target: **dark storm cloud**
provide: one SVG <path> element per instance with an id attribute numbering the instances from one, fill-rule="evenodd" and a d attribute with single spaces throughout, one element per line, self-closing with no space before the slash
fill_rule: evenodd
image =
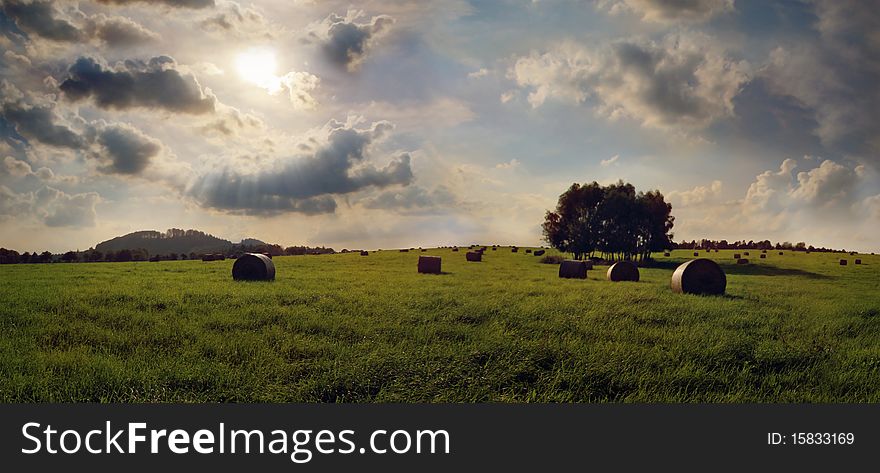
<path id="1" fill-rule="evenodd" d="M 335 212 L 336 203 L 332 196 L 350 193 L 370 187 L 381 188 L 393 185 L 408 185 L 413 179 L 409 154 L 398 155 L 382 168 L 378 168 L 366 162 L 366 153 L 371 143 L 381 137 L 391 126 L 385 122 L 381 122 L 364 131 L 337 124 L 329 133 L 327 143 L 312 154 L 286 160 L 272 169 L 261 169 L 251 174 L 228 169 L 200 176 L 190 190 L 190 194 L 199 202 L 208 207 L 254 214 L 262 214 L 284 212 L 297 212 L 310 214 Z"/>
<path id="2" fill-rule="evenodd" d="M 101 169 L 102 172 L 133 175 L 142 173 L 148 166 L 152 158 L 158 155 L 163 148 L 159 141 L 144 134 L 132 126 L 121 124 L 106 125 L 98 131 L 96 141 L 101 147 L 101 155 L 109 163 Z"/>
<path id="3" fill-rule="evenodd" d="M 53 2 L 49 1 L 42 1 L 26 2 L 19 0 L 5 0 L 2 7 L 5 14 L 14 20 L 17 26 L 22 30 L 50 40 L 62 42 L 76 42 L 82 40 L 83 34 L 78 27 L 69 21 L 57 18 L 58 12 Z"/>
<path id="4" fill-rule="evenodd" d="M 385 33 L 394 21 L 390 16 L 384 15 L 373 17 L 369 23 L 357 23 L 352 15 L 342 17 L 332 13 L 321 25 L 324 31 L 312 35 L 321 38 L 323 50 L 327 58 L 332 62 L 349 70 L 355 70 L 360 64 L 376 38 Z"/>
<path id="5" fill-rule="evenodd" d="M 151 58 L 148 62 L 129 60 L 115 66 L 111 67 L 91 57 L 80 57 L 69 69 L 69 77 L 61 83 L 60 88 L 65 97 L 73 101 L 82 100 L 91 97 L 99 107 L 113 109 L 127 109 L 137 107 L 156 109 L 179 113 L 201 114 L 214 112 L 215 98 L 205 94 L 194 76 L 177 70 L 175 60 L 166 56 Z"/>
<path id="6" fill-rule="evenodd" d="M 215 0 L 95 0 L 99 3 L 117 5 L 122 5 L 143 4 L 156 5 L 172 7 L 197 9 L 211 7 L 215 5 Z"/>

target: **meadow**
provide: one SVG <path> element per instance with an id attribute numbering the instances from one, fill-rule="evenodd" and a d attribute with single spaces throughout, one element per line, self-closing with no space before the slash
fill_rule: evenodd
<path id="1" fill-rule="evenodd" d="M 680 249 L 667 258 L 658 253 L 656 266 L 641 269 L 641 282 L 606 282 L 604 265 L 589 271 L 587 280 L 559 280 L 558 266 L 539 263 L 539 257 L 502 248 L 487 250 L 482 263 L 466 263 L 463 250 L 396 251 L 274 258 L 278 278 L 273 282 L 234 282 L 230 276 L 233 260 L 75 264 L 3 265 L 0 274 L 0 402 L 20 402 L 594 402 L 880 402 L 880 256 L 768 252 L 766 261 L 751 250 L 750 265 L 736 265 L 730 250 L 701 255 L 717 260 L 727 274 L 727 295 L 718 297 L 673 294 L 669 286 L 673 269 L 693 255 Z M 418 255 L 442 255 L 444 275 L 425 275 L 416 273 Z M 849 266 L 838 266 L 839 258 L 849 259 Z"/>

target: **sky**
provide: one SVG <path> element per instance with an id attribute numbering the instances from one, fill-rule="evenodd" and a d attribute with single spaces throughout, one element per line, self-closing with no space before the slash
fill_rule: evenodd
<path id="1" fill-rule="evenodd" d="M 248 2 L 220 0 L 0 0 L 0 246 L 25 251 L 86 249 L 103 240 L 134 231 L 194 228 L 235 241 L 248 236 L 279 244 L 365 249 L 481 243 L 540 245 L 543 216 L 572 183 L 628 181 L 643 191 L 659 189 L 673 206 L 675 240 L 711 239 L 786 241 L 863 251 L 880 251 L 880 11 L 859 0 L 604 0 L 562 1 L 271 0 Z"/>

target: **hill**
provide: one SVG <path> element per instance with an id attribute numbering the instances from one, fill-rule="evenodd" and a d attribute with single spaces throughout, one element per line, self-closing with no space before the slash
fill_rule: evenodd
<path id="1" fill-rule="evenodd" d="M 126 250 L 146 249 L 150 255 L 164 255 L 172 253 L 180 254 L 222 252 L 228 250 L 233 246 L 233 242 L 196 230 L 170 229 L 163 233 L 151 230 L 135 232 L 96 244 L 95 249 L 102 252 Z"/>

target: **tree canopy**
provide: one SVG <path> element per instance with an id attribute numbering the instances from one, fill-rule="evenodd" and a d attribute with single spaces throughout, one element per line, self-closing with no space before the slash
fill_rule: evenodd
<path id="1" fill-rule="evenodd" d="M 545 239 L 549 244 L 561 251 L 573 253 L 576 260 L 600 252 L 604 259 L 615 260 L 620 259 L 633 260 L 650 258 L 651 252 L 664 250 L 670 246 L 672 236 L 669 232 L 673 226 L 674 218 L 671 214 L 671 204 L 665 202 L 664 197 L 659 191 L 636 192 L 634 185 L 624 182 L 603 186 L 595 182 L 583 185 L 575 183 L 560 196 L 555 211 L 547 211 L 542 227 Z"/>

